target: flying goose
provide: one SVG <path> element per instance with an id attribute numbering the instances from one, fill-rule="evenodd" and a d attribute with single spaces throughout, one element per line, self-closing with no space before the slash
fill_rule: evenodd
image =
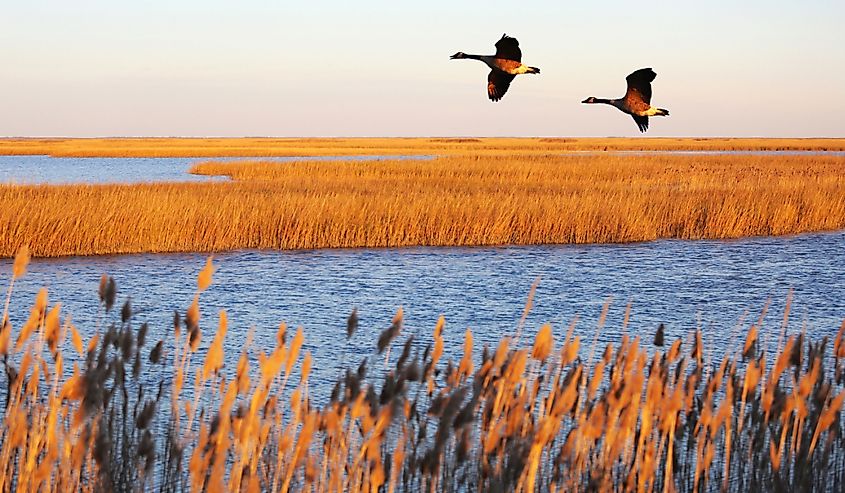
<path id="1" fill-rule="evenodd" d="M 627 85 L 627 93 L 620 99 L 604 99 L 592 97 L 586 99 L 581 103 L 592 104 L 601 103 L 611 105 L 632 116 L 641 132 L 645 132 L 649 125 L 648 116 L 669 116 L 668 110 L 650 106 L 652 92 L 651 83 L 656 77 L 656 73 L 650 68 L 643 68 L 632 73 L 626 77 Z"/>
<path id="2" fill-rule="evenodd" d="M 495 102 L 500 100 L 508 90 L 510 84 L 517 74 L 540 74 L 540 68 L 526 66 L 521 63 L 522 54 L 517 39 L 503 34 L 502 38 L 494 44 L 497 50 L 495 55 L 475 55 L 458 52 L 451 56 L 450 59 L 473 59 L 482 61 L 491 68 L 488 78 L 487 92 L 490 100 Z"/>

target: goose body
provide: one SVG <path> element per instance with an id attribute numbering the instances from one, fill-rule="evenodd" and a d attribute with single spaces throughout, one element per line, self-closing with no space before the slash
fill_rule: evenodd
<path id="1" fill-rule="evenodd" d="M 590 97 L 581 102 L 587 104 L 608 104 L 632 116 L 641 132 L 648 130 L 650 116 L 669 116 L 669 110 L 650 106 L 652 94 L 651 82 L 656 78 L 656 73 L 650 68 L 642 68 L 626 76 L 627 88 L 626 94 L 622 98 L 614 99 L 607 99 Z"/>
<path id="2" fill-rule="evenodd" d="M 522 54 L 517 40 L 505 34 L 495 45 L 497 52 L 493 55 L 475 55 L 458 52 L 449 58 L 454 59 L 473 59 L 483 61 L 491 70 L 488 76 L 487 94 L 491 101 L 499 101 L 505 94 L 516 75 L 525 74 L 540 74 L 540 68 L 526 66 L 521 62 Z"/>

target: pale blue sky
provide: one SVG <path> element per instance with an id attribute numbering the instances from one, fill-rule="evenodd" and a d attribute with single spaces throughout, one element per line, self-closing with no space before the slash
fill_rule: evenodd
<path id="1" fill-rule="evenodd" d="M 841 0 L 778 1 L 640 2 L 483 1 L 461 2 L 434 0 L 422 2 L 359 0 L 354 2 L 186 1 L 149 1 L 143 2 L 30 0 L 21 2 L 4 1 L 0 17 L 0 136 L 500 136 L 639 136 L 633 120 L 610 107 L 580 105 L 585 96 L 618 97 L 624 93 L 626 75 L 637 68 L 652 66 L 659 75 L 654 84 L 653 104 L 671 110 L 671 117 L 653 120 L 648 136 L 845 136 L 845 2 Z M 486 67 L 474 60 L 448 60 L 454 52 L 493 54 L 493 43 L 505 32 L 520 39 L 524 63 L 542 68 L 539 76 L 518 76 L 503 100 L 492 104 L 486 98 Z"/>

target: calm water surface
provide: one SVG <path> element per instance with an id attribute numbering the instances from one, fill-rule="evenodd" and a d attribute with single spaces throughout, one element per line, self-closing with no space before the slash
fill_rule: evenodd
<path id="1" fill-rule="evenodd" d="M 604 152 L 608 153 L 626 155 L 642 155 L 646 156 L 667 155 L 692 156 L 708 156 L 731 155 L 758 156 L 824 156 L 845 157 L 845 151 L 820 151 L 798 150 L 678 150 L 662 151 L 658 150 L 652 151 L 618 151 Z"/>
<path id="2" fill-rule="evenodd" d="M 626 304 L 632 304 L 628 333 L 651 338 L 658 323 L 666 323 L 667 337 L 686 336 L 698 326 L 704 330 L 706 345 L 715 357 L 741 344 L 750 321 L 757 320 L 768 300 L 771 304 L 761 333 L 771 341 L 777 339 L 789 290 L 795 290 L 788 331 L 806 330 L 813 337 L 834 336 L 845 316 L 845 232 L 729 241 L 688 241 L 670 240 L 624 245 L 544 246 L 488 248 L 422 248 L 370 250 L 270 251 L 238 251 L 215 255 L 218 267 L 212 287 L 200 297 L 205 345 L 211 340 L 220 308 L 228 312 L 227 358 L 233 364 L 250 329 L 254 329 L 256 348 L 272 348 L 279 322 L 302 327 L 316 363 L 311 385 L 326 392 L 341 365 L 354 363 L 373 352 L 378 333 L 387 327 L 397 308 L 403 307 L 405 315 L 403 334 L 419 333 L 421 346 L 429 342 L 438 316 L 445 315 L 447 356 L 459 357 L 465 329 L 472 328 L 477 352 L 485 344 L 495 345 L 503 335 L 514 334 L 532 281 L 541 279 L 525 332 L 531 339 L 542 323 L 550 322 L 559 339 L 575 316 L 579 318 L 576 331 L 587 346 L 592 341 L 604 301 L 612 299 L 607 323 L 598 336 L 600 343 L 617 342 L 623 333 L 622 322 Z M 97 291 L 100 275 L 106 272 L 117 279 L 120 300 L 130 295 L 139 321 L 151 322 L 151 340 L 170 336 L 174 309 L 183 313 L 190 302 L 204 254 L 145 254 L 33 260 L 27 275 L 14 286 L 11 321 L 16 329 L 23 323 L 39 286 L 49 287 L 51 302 L 62 301 L 62 308 L 86 336 L 92 336 L 98 321 Z M 346 341 L 345 321 L 353 306 L 358 308 L 361 328 L 350 341 Z M 6 284 L 11 270 L 11 259 L 0 260 L 0 283 Z"/>
<path id="3" fill-rule="evenodd" d="M 430 156 L 340 156 L 294 157 L 182 158 L 56 158 L 44 155 L 26 156 L 0 156 L 0 183 L 34 184 L 39 183 L 64 184 L 71 183 L 130 183 L 225 180 L 225 177 L 212 177 L 188 174 L 190 167 L 199 162 L 214 160 L 221 161 L 255 160 L 285 162 L 308 161 L 395 159 L 430 159 Z"/>

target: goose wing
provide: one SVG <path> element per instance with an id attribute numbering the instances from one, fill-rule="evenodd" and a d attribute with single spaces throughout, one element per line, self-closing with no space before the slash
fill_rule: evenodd
<path id="1" fill-rule="evenodd" d="M 648 128 L 649 124 L 649 118 L 646 116 L 632 115 L 632 116 L 638 127 L 641 132 L 646 132 Z"/>
<path id="2" fill-rule="evenodd" d="M 488 96 L 491 101 L 499 101 L 507 91 L 511 82 L 515 79 L 515 75 L 508 74 L 497 70 L 491 70 L 488 76 L 488 83 L 487 88 Z"/>
<path id="3" fill-rule="evenodd" d="M 652 93 L 651 83 L 656 77 L 656 73 L 650 68 L 643 68 L 632 73 L 626 77 L 627 85 L 627 91 L 625 95 L 625 99 L 628 104 L 629 108 L 635 111 L 648 109 L 651 101 Z"/>
<path id="4" fill-rule="evenodd" d="M 522 56 L 517 39 L 503 34 L 502 38 L 495 43 L 496 50 L 495 58 L 499 58 L 517 61 L 517 62 L 521 62 L 521 56 Z"/>

